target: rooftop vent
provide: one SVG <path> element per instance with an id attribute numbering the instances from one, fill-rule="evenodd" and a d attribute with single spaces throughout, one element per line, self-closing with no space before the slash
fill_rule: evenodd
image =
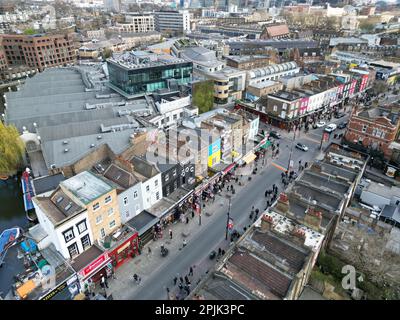
<path id="1" fill-rule="evenodd" d="M 100 139 L 102 139 L 102 135 L 98 135 L 97 137 L 98 141 Z"/>
<path id="2" fill-rule="evenodd" d="M 64 153 L 66 153 L 70 150 L 67 148 L 65 150 L 64 148 Z"/>
<path id="3" fill-rule="evenodd" d="M 92 144 L 91 143 L 90 148 L 94 148 L 95 146 L 95 144 Z"/>
<path id="4" fill-rule="evenodd" d="M 68 144 L 68 140 L 64 140 L 63 142 L 63 146 L 64 145 Z"/>

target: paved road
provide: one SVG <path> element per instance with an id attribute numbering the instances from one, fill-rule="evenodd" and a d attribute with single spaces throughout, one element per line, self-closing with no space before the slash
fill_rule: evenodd
<path id="1" fill-rule="evenodd" d="M 227 217 L 227 206 L 216 211 L 210 219 L 213 219 L 212 223 L 208 224 L 206 229 L 191 238 L 187 245 L 182 251 L 178 251 L 176 255 L 173 259 L 168 259 L 161 267 L 154 271 L 146 281 L 142 285 L 142 289 L 130 296 L 129 299 L 141 300 L 154 299 L 161 300 L 166 298 L 165 287 L 171 287 L 172 280 L 177 273 L 182 274 L 186 274 L 190 265 L 197 265 L 201 262 L 207 260 L 210 252 L 220 246 L 221 242 L 225 241 L 225 229 Z M 272 159 L 268 159 L 268 165 L 256 176 L 253 175 L 253 180 L 233 198 L 232 203 L 231 216 L 234 220 L 236 229 L 242 231 L 243 226 L 250 224 L 249 217 L 248 217 L 253 205 L 263 210 L 265 207 L 264 191 L 275 183 L 281 188 L 280 179 L 280 175 L 282 171 L 275 166 L 270 165 Z M 307 144 L 310 149 L 307 153 L 293 148 L 292 158 L 297 169 L 299 158 L 303 163 L 306 161 L 310 163 L 319 152 L 319 144 L 314 142 L 306 137 L 300 137 L 297 141 Z M 272 161 L 276 164 L 283 167 L 287 167 L 289 160 L 290 147 L 285 147 L 291 145 L 291 140 L 285 137 L 280 140 L 281 154 L 279 158 Z"/>

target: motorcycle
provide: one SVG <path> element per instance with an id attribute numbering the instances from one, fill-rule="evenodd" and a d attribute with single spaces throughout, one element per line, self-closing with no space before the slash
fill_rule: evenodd
<path id="1" fill-rule="evenodd" d="M 163 246 L 165 245 L 161 245 L 161 255 L 162 257 L 166 257 L 167 256 L 169 251 L 168 249 Z"/>

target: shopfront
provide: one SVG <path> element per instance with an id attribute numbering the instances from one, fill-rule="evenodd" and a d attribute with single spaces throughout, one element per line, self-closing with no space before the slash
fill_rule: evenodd
<path id="1" fill-rule="evenodd" d="M 139 255 L 139 237 L 137 231 L 132 231 L 119 243 L 113 246 L 108 252 L 108 256 L 111 258 L 112 264 L 115 269 L 121 266 L 125 262 L 131 258 L 135 257 L 135 256 Z"/>
<path id="2" fill-rule="evenodd" d="M 100 281 L 103 276 L 107 277 L 111 276 L 113 268 L 111 259 L 108 255 L 108 253 L 102 250 L 94 244 L 92 247 L 85 251 L 77 257 L 72 265 L 73 269 L 77 272 L 80 283 L 81 288 L 87 287 L 87 284 L 91 282 L 96 283 Z"/>
<path id="3" fill-rule="evenodd" d="M 53 289 L 40 298 L 38 299 L 41 300 L 72 300 L 79 293 L 80 289 L 79 281 L 78 276 L 75 274 L 63 281 Z"/>

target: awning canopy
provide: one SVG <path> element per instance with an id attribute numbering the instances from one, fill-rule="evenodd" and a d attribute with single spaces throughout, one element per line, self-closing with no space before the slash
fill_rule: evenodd
<path id="1" fill-rule="evenodd" d="M 248 164 L 252 162 L 257 158 L 255 154 L 252 152 L 246 155 L 246 156 L 241 159 L 245 162 L 247 163 L 245 164 Z"/>
<path id="2" fill-rule="evenodd" d="M 29 280 L 19 287 L 16 290 L 19 296 L 23 299 L 27 298 L 27 297 L 36 287 L 36 285 L 34 281 L 33 280 Z"/>

